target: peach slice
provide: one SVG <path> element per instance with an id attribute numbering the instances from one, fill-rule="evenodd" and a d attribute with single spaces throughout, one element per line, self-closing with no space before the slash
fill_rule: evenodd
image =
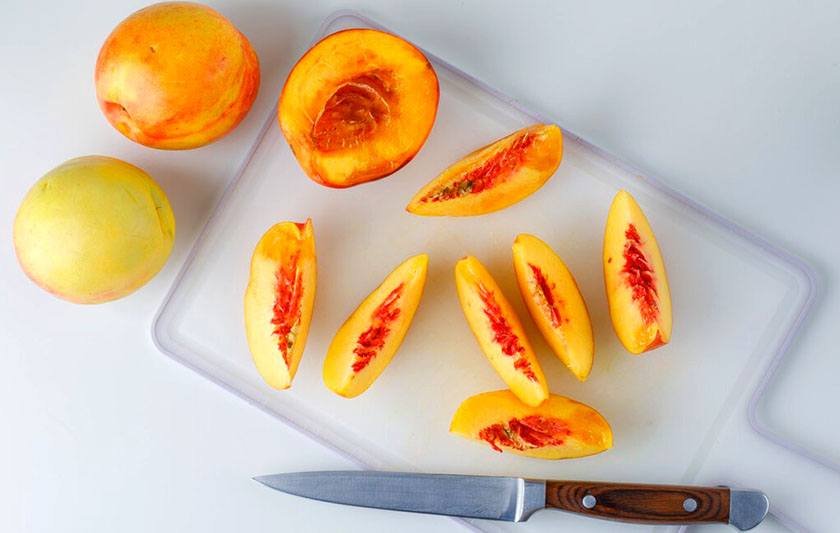
<path id="1" fill-rule="evenodd" d="M 672 323 L 670 293 L 664 263 L 653 232 L 644 214 L 632 196 L 623 190 L 617 193 L 612 203 L 607 220 L 604 240 L 603 257 L 605 285 L 613 327 L 624 347 L 633 354 L 640 354 L 668 343 L 671 337 Z"/>
<path id="2" fill-rule="evenodd" d="M 525 405 L 507 389 L 475 395 L 463 401 L 455 413 L 450 426 L 450 432 L 471 439 L 486 442 L 496 452 L 508 451 L 515 454 L 542 459 L 561 459 L 582 457 L 597 454 L 612 447 L 612 431 L 604 417 L 594 409 L 582 403 L 554 394 L 537 407 Z"/>
<path id="3" fill-rule="evenodd" d="M 513 246 L 514 267 L 519 288 L 530 314 L 544 337 L 555 353 L 580 381 L 585 381 L 589 374 L 593 363 L 594 346 L 592 329 L 587 308 L 573 276 L 561 259 L 545 242 L 532 235 L 522 234 L 515 239 Z"/>
<path id="4" fill-rule="evenodd" d="M 279 124 L 301 167 L 311 179 L 326 186 L 342 188 L 384 177 L 396 171 L 411 160 L 424 143 L 433 125 L 438 106 L 439 92 L 438 80 L 432 65 L 419 49 L 397 36 L 373 29 L 349 29 L 329 35 L 311 48 L 292 69 L 281 93 L 278 111 Z"/>
<path id="5" fill-rule="evenodd" d="M 563 152 L 562 131 L 555 125 L 536 124 L 515 132 L 471 153 L 445 170 L 416 194 L 406 208 L 411 213 L 426 216 L 464 216 L 479 215 L 503 209 L 520 201 L 538 190 L 555 172 L 561 161 Z"/>
<path id="6" fill-rule="evenodd" d="M 305 224 L 284 222 L 272 226 L 262 237 L 256 246 L 251 260 L 249 280 L 244 299 L 246 333 L 249 346 L 257 369 L 267 384 L 277 389 L 285 389 L 290 386 L 301 360 L 309 329 L 313 310 L 316 287 L 316 258 L 312 222 L 308 219 Z"/>
<path id="7" fill-rule="evenodd" d="M 546 380 L 535 354 L 525 334 L 520 321 L 512 307 L 491 275 L 476 258 L 469 256 L 458 261 L 455 268 L 455 277 L 459 299 L 466 319 L 482 350 L 496 371 L 517 397 L 530 406 L 537 406 L 546 399 L 549 394 Z"/>
<path id="8" fill-rule="evenodd" d="M 410 258 L 397 267 L 358 307 L 343 324 L 333 339 L 324 362 L 323 377 L 326 386 L 335 393 L 348 398 L 360 395 L 372 385 L 395 355 L 409 328 L 423 293 L 428 265 L 428 255 L 421 254 Z"/>

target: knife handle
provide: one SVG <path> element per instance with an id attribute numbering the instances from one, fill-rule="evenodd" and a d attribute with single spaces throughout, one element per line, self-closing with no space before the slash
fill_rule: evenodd
<path id="1" fill-rule="evenodd" d="M 546 506 L 597 518 L 644 524 L 676 524 L 729 523 L 730 489 L 723 487 L 701 487 L 577 481 L 546 481 Z"/>

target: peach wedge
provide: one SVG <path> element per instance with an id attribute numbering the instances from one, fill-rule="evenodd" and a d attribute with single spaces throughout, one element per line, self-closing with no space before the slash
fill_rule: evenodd
<path id="1" fill-rule="evenodd" d="M 535 192 L 553 175 L 561 162 L 563 152 L 562 131 L 555 125 L 536 124 L 513 133 L 471 153 L 445 170 L 417 193 L 406 208 L 411 213 L 424 216 L 468 216 L 485 214 L 505 208 L 518 202 Z"/>
<path id="2" fill-rule="evenodd" d="M 653 232 L 644 214 L 632 196 L 623 190 L 617 193 L 612 203 L 607 220 L 604 239 L 603 258 L 605 285 L 613 327 L 624 347 L 633 354 L 640 354 L 668 343 L 671 337 L 672 323 L 670 293 L 663 259 Z"/>
<path id="3" fill-rule="evenodd" d="M 457 409 L 450 426 L 450 433 L 486 443 L 497 452 L 503 451 L 540 459 L 562 459 L 582 457 L 599 453 L 612 447 L 612 432 L 610 426 L 600 413 L 585 404 L 554 394 L 536 408 L 524 404 L 509 390 L 481 393 L 466 399 Z"/>
<path id="4" fill-rule="evenodd" d="M 549 394 L 546 380 L 535 354 L 525 334 L 520 321 L 512 307 L 491 275 L 476 258 L 469 256 L 458 261 L 455 268 L 455 276 L 458 295 L 465 317 L 483 352 L 499 375 L 518 398 L 527 405 L 536 406 L 545 400 Z"/>
<path id="5" fill-rule="evenodd" d="M 358 307 L 343 324 L 333 339 L 324 362 L 323 377 L 326 386 L 338 395 L 350 398 L 358 396 L 370 387 L 394 357 L 409 328 L 423 293 L 428 265 L 428 255 L 421 254 L 410 258 L 397 267 Z"/>
<path id="6" fill-rule="evenodd" d="M 435 120 L 439 96 L 438 78 L 431 64 L 419 49 L 397 36 L 373 29 L 349 29 L 329 35 L 311 48 L 296 64 L 289 75 L 280 96 L 278 118 L 281 129 L 304 172 L 314 181 L 330 187 L 344 188 L 389 175 L 410 161 L 425 142 Z"/>
<path id="7" fill-rule="evenodd" d="M 547 342 L 558 357 L 580 381 L 585 381 L 593 365 L 594 345 L 592 328 L 585 303 L 572 274 L 557 254 L 543 241 L 532 235 L 522 234 L 515 239 L 513 246 L 513 259 L 518 285 L 529 312 Z"/>
<path id="8" fill-rule="evenodd" d="M 305 224 L 282 222 L 271 227 L 262 237 L 256 246 L 251 260 L 250 275 L 244 298 L 246 337 L 257 369 L 267 384 L 276 389 L 286 389 L 290 386 L 301 359 L 309 330 L 313 310 L 316 286 L 316 259 L 312 222 L 308 219 Z"/>

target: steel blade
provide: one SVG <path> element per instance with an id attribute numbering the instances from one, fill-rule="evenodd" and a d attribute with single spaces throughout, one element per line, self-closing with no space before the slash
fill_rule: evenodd
<path id="1" fill-rule="evenodd" d="M 366 471 L 324 471 L 287 473 L 254 477 L 257 482 L 286 493 L 333 503 L 393 510 L 474 518 L 513 521 L 524 521 L 535 511 L 545 507 L 545 482 L 512 477 L 477 476 Z"/>

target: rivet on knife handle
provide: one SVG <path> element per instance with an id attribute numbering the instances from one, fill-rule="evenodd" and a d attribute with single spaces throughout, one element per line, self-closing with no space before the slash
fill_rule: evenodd
<path id="1" fill-rule="evenodd" d="M 546 506 L 599 518 L 629 522 L 655 524 L 681 524 L 728 523 L 742 530 L 750 529 L 762 521 L 767 512 L 769 505 L 766 497 L 762 492 L 733 490 L 723 487 L 701 487 L 566 481 L 546 481 Z"/>

